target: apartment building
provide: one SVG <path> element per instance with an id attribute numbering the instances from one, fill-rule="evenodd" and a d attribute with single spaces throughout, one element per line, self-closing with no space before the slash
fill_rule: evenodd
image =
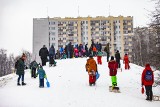
<path id="1" fill-rule="evenodd" d="M 110 16 L 108 17 L 98 16 L 96 17 L 79 17 L 75 18 L 69 17 L 63 18 L 59 17 L 51 18 L 39 18 L 41 19 L 35 18 L 33 20 L 33 53 L 36 57 L 38 54 L 37 50 L 39 50 L 43 45 L 41 44 L 47 44 L 45 45 L 49 48 L 53 44 L 56 50 L 60 48 L 61 47 L 65 47 L 70 41 L 73 45 L 80 44 L 84 44 L 88 43 L 88 46 L 92 45 L 91 44 L 91 40 L 93 40 L 96 44 L 97 42 L 102 44 L 103 48 L 105 47 L 107 43 L 110 43 L 111 56 L 115 54 L 116 50 L 119 50 L 122 57 L 123 57 L 125 53 L 128 53 L 130 58 L 132 55 L 132 46 L 133 26 L 133 17 L 130 16 L 126 17 L 120 16 L 116 17 Z"/>

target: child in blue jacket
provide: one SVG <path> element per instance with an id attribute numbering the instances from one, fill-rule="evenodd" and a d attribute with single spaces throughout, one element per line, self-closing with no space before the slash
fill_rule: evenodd
<path id="1" fill-rule="evenodd" d="M 40 88 L 44 88 L 44 78 L 47 78 L 46 74 L 42 66 L 41 65 L 37 73 L 37 77 L 39 73 L 39 86 Z"/>

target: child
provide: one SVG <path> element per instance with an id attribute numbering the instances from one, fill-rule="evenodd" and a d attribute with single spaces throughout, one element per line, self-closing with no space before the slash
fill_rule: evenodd
<path id="1" fill-rule="evenodd" d="M 125 69 L 130 69 L 129 63 L 129 59 L 127 54 L 125 54 L 124 59 Z"/>
<path id="2" fill-rule="evenodd" d="M 78 49 L 76 48 L 74 49 L 75 57 L 76 58 L 78 58 Z"/>
<path id="3" fill-rule="evenodd" d="M 36 77 L 36 70 L 38 66 L 37 62 L 34 60 L 35 61 L 31 62 L 30 66 L 31 70 L 31 77 L 37 78 Z"/>
<path id="4" fill-rule="evenodd" d="M 148 100 L 152 101 L 153 97 L 152 99 L 153 94 L 152 90 L 152 86 L 154 82 L 154 75 L 152 69 L 150 68 L 150 64 L 146 64 L 145 68 L 142 73 L 141 81 L 142 83 L 142 87 L 144 85 L 146 90 L 146 94 L 147 96 L 146 100 Z"/>
<path id="5" fill-rule="evenodd" d="M 97 66 L 96 62 L 93 57 L 94 56 L 90 55 L 88 61 L 87 59 L 86 68 L 87 73 L 88 71 L 89 79 L 89 84 L 91 87 L 92 84 L 95 85 L 96 79 Z"/>
<path id="6" fill-rule="evenodd" d="M 39 73 L 39 86 L 40 88 L 44 88 L 44 78 L 47 78 L 46 74 L 42 66 L 40 64 L 40 67 L 37 73 L 37 77 Z"/>
<path id="7" fill-rule="evenodd" d="M 97 56 L 97 60 L 98 64 L 102 64 L 102 59 L 101 61 L 102 57 L 102 52 L 100 51 L 98 51 Z"/>
<path id="8" fill-rule="evenodd" d="M 108 62 L 108 66 L 110 71 L 110 74 L 112 83 L 112 87 L 113 89 L 116 85 L 117 87 L 117 76 L 116 78 L 117 73 L 118 63 L 115 61 L 113 56 L 111 56 L 111 60 Z"/>

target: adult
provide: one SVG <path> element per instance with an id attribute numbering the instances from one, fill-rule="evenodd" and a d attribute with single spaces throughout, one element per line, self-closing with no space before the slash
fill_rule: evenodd
<path id="1" fill-rule="evenodd" d="M 120 55 L 119 50 L 117 50 L 115 55 L 116 61 L 118 64 L 118 68 L 122 67 L 121 66 L 120 61 L 121 58 Z"/>
<path id="2" fill-rule="evenodd" d="M 51 67 L 54 63 L 55 66 L 55 60 L 54 62 L 55 54 L 55 49 L 53 45 L 52 45 L 49 50 L 49 63 Z"/>
<path id="3" fill-rule="evenodd" d="M 106 51 L 107 57 L 107 63 L 109 61 L 110 53 L 109 43 L 107 43 L 106 47 L 104 49 L 105 53 Z"/>
<path id="4" fill-rule="evenodd" d="M 85 51 L 87 58 L 89 53 L 88 50 L 88 44 L 86 44 L 85 47 Z"/>
<path id="5" fill-rule="evenodd" d="M 42 66 L 45 66 L 47 61 L 47 57 L 49 54 L 48 50 L 44 44 L 43 47 L 40 49 L 39 54 L 40 58 L 41 56 Z"/>
<path id="6" fill-rule="evenodd" d="M 18 59 L 16 70 L 17 68 L 16 74 L 19 76 L 17 81 L 17 85 L 20 86 L 21 85 L 20 82 L 21 77 L 22 79 L 22 85 L 26 85 L 26 83 L 24 83 L 24 77 L 25 71 L 24 73 L 25 66 L 25 62 L 24 61 L 26 60 L 26 56 L 23 52 L 23 54 L 19 60 Z"/>

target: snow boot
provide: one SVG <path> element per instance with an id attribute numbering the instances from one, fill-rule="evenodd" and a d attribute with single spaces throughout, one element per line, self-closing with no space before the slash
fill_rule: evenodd
<path id="1" fill-rule="evenodd" d="M 26 83 L 22 82 L 22 85 L 26 85 Z"/>
<path id="2" fill-rule="evenodd" d="M 149 97 L 147 96 L 146 100 L 149 100 Z"/>
<path id="3" fill-rule="evenodd" d="M 18 83 L 17 82 L 17 86 L 20 86 L 22 84 Z"/>

